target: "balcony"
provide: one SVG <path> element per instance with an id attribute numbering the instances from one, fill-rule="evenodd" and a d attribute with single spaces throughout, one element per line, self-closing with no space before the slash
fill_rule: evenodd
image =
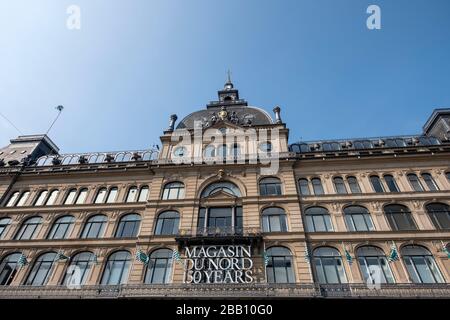
<path id="1" fill-rule="evenodd" d="M 205 244 L 218 244 L 222 243 L 231 244 L 259 244 L 262 240 L 261 228 L 228 227 L 198 227 L 190 229 L 181 229 L 175 239 L 180 245 Z"/>
<path id="2" fill-rule="evenodd" d="M 271 298 L 406 298 L 410 299 L 419 298 L 450 298 L 450 284 L 444 284 L 421 285 L 415 284 L 396 284 L 384 285 L 379 289 L 370 289 L 364 284 L 327 285 L 311 284 L 278 284 L 255 283 L 251 284 L 178 284 L 148 285 L 144 284 L 108 286 L 102 285 L 84 286 L 79 289 L 70 289 L 65 286 L 6 286 L 0 287 L 0 299 L 96 299 L 139 298 L 223 298 L 233 299 L 242 297 L 260 299 Z"/>

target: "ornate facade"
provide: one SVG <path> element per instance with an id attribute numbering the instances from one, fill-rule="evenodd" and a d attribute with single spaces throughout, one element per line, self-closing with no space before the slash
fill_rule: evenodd
<path id="1" fill-rule="evenodd" d="M 182 119 L 176 127 L 177 115 L 171 115 L 169 125 L 161 137 L 161 149 L 81 154 L 61 154 L 57 146 L 46 135 L 20 136 L 0 151 L 0 298 L 75 297 L 91 298 L 110 297 L 437 297 L 450 297 L 450 264 L 449 255 L 450 225 L 450 109 L 435 109 L 420 135 L 289 143 L 289 130 L 281 118 L 280 107 L 274 108 L 274 119 L 263 109 L 249 106 L 229 79 L 215 101 Z M 233 258 L 223 256 L 226 267 L 214 260 L 198 268 L 202 273 L 195 277 L 194 259 L 189 260 L 186 250 L 203 249 L 216 253 L 223 247 Z M 243 263 L 237 252 L 243 248 L 251 248 L 250 277 L 242 277 Z"/>

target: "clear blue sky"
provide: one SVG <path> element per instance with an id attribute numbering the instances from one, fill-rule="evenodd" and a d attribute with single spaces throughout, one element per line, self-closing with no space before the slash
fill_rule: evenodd
<path id="1" fill-rule="evenodd" d="M 435 107 L 450 107 L 450 0 L 323 0 L 293 1 L 237 0 L 218 1 L 206 0 L 47 0 L 16 0 L 0 2 L 0 110 L 26 134 L 45 132 L 56 114 L 55 106 L 61 104 L 66 107 L 50 135 L 63 152 L 74 152 L 142 149 L 157 143 L 171 113 L 176 113 L 181 118 L 216 98 L 216 91 L 223 86 L 228 68 L 232 69 L 234 82 L 242 97 L 270 112 L 275 105 L 282 106 L 282 116 L 290 129 L 290 141 L 420 133 L 422 126 Z M 382 29 L 373 31 L 366 29 L 366 8 L 371 4 L 380 5 L 382 12 Z M 81 30 L 66 29 L 67 8 L 71 3 L 81 7 Z M 0 117 L 0 145 L 5 145 L 19 133 Z"/>

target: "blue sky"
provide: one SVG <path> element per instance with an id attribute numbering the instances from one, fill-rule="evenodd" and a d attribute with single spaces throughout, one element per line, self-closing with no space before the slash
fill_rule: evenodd
<path id="1" fill-rule="evenodd" d="M 159 142 L 159 137 L 168 124 L 169 114 L 176 113 L 181 118 L 216 98 L 216 92 L 224 85 L 227 68 L 232 68 L 233 80 L 242 97 L 270 112 L 276 104 L 281 106 L 283 119 L 290 129 L 290 141 L 420 133 L 422 126 L 435 107 L 450 107 L 450 1 L 446 0 L 307 0 L 232 0 L 222 1 L 200 0 L 70 0 L 16 0 L 0 2 L 0 110 L 25 134 L 44 133 L 56 115 L 55 106 L 62 104 L 66 108 L 49 135 L 64 152 L 77 152 L 143 149 Z M 371 4 L 380 5 L 382 15 L 382 30 L 368 30 L 366 26 L 367 8 Z M 66 29 L 67 6 L 77 4 L 81 10 L 81 30 Z M 19 133 L 0 117 L 0 145 L 4 145 Z"/>

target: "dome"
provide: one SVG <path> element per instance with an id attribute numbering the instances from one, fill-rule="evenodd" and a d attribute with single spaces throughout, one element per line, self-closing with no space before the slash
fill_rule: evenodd
<path id="1" fill-rule="evenodd" d="M 194 129 L 194 122 L 198 121 L 201 122 L 203 128 L 210 126 L 221 120 L 225 120 L 237 125 L 245 126 L 262 125 L 270 125 L 274 123 L 270 115 L 264 110 L 258 107 L 253 106 L 249 106 L 245 100 L 239 98 L 239 91 L 235 88 L 229 76 L 223 89 L 218 91 L 218 101 L 213 101 L 208 104 L 205 109 L 194 112 L 182 119 L 177 126 L 177 129 Z"/>
<path id="2" fill-rule="evenodd" d="M 268 113 L 262 109 L 257 107 L 242 105 L 236 106 L 226 106 L 225 110 L 228 112 L 228 120 L 238 125 L 268 125 L 273 124 L 272 119 Z M 205 128 L 213 124 L 214 119 L 222 109 L 223 106 L 219 105 L 216 107 L 209 107 L 206 109 L 197 111 L 190 114 L 180 121 L 176 129 L 194 129 L 194 121 L 200 121 Z"/>

